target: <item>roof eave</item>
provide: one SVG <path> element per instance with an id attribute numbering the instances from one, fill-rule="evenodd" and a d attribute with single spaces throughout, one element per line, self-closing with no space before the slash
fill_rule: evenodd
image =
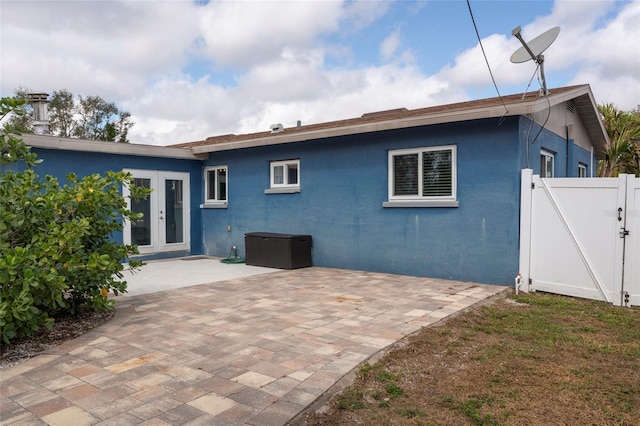
<path id="1" fill-rule="evenodd" d="M 570 100 L 574 100 L 577 112 L 580 116 L 586 131 L 594 147 L 595 154 L 597 159 L 604 159 L 604 149 L 609 140 L 607 132 L 599 112 L 598 106 L 589 85 L 583 85 L 569 91 L 559 94 L 558 98 L 560 102 L 565 102 Z"/>
<path id="2" fill-rule="evenodd" d="M 191 149 L 135 144 L 78 139 L 63 138 L 47 135 L 25 134 L 19 136 L 28 146 L 45 149 L 51 149 L 88 152 L 95 152 L 119 155 L 133 155 L 151 157 L 198 160 L 207 159 L 207 155 L 194 153 Z"/>
<path id="3" fill-rule="evenodd" d="M 495 105 L 464 110 L 433 113 L 416 116 L 408 116 L 386 120 L 377 121 L 316 130 L 300 131 L 288 134 L 285 132 L 273 135 L 235 141 L 215 143 L 191 147 L 194 153 L 199 154 L 262 146 L 266 146 L 327 138 L 423 126 L 491 118 L 532 114 L 547 109 L 550 104 L 554 105 L 582 94 L 587 90 L 585 85 L 571 91 L 532 100 L 525 100 L 507 105 Z"/>
<path id="4" fill-rule="evenodd" d="M 605 151 L 606 145 L 610 142 L 607 131 L 599 111 L 599 108 L 589 87 L 585 94 L 580 97 L 577 97 L 576 107 L 583 121 L 586 130 L 590 138 L 593 143 L 596 156 L 597 159 L 601 160 L 605 158 Z"/>

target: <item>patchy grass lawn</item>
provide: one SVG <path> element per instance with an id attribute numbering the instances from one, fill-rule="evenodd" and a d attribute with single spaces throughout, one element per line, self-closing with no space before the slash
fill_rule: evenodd
<path id="1" fill-rule="evenodd" d="M 432 327 L 426 328 L 392 349 L 375 365 L 364 364 L 360 366 L 355 382 L 316 413 L 307 415 L 307 425 L 551 425 L 640 425 L 640 309 L 615 307 L 605 303 L 538 293 L 496 299 L 488 304 L 474 308 Z"/>

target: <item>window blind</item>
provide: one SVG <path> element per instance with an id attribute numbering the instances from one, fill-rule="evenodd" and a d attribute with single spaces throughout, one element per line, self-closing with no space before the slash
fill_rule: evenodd
<path id="1" fill-rule="evenodd" d="M 452 150 L 443 150 L 441 151 L 428 151 L 422 153 L 423 179 L 423 196 L 427 197 L 438 196 L 452 196 Z"/>
<path id="2" fill-rule="evenodd" d="M 414 154 L 400 155 L 394 156 L 394 195 L 418 195 L 418 153 Z"/>

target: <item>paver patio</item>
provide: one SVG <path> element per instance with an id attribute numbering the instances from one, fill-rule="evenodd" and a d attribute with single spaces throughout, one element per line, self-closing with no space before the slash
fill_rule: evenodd
<path id="1" fill-rule="evenodd" d="M 296 270 L 281 271 L 142 295 L 118 297 L 116 317 L 108 323 L 21 364 L 1 370 L 0 420 L 1 424 L 42 425 L 282 425 L 287 423 L 324 395 L 342 378 L 363 362 L 403 337 L 509 288 L 501 286 L 316 267 Z M 183 262 L 187 275 L 189 262 Z"/>

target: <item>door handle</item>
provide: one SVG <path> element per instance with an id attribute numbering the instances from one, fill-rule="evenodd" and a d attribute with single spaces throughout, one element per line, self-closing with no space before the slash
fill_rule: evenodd
<path id="1" fill-rule="evenodd" d="M 622 221 L 622 217 L 621 214 L 623 210 L 620 206 L 618 209 L 618 221 Z"/>
<path id="2" fill-rule="evenodd" d="M 159 219 L 161 220 L 165 219 L 163 217 L 163 211 L 160 211 L 160 214 Z"/>

